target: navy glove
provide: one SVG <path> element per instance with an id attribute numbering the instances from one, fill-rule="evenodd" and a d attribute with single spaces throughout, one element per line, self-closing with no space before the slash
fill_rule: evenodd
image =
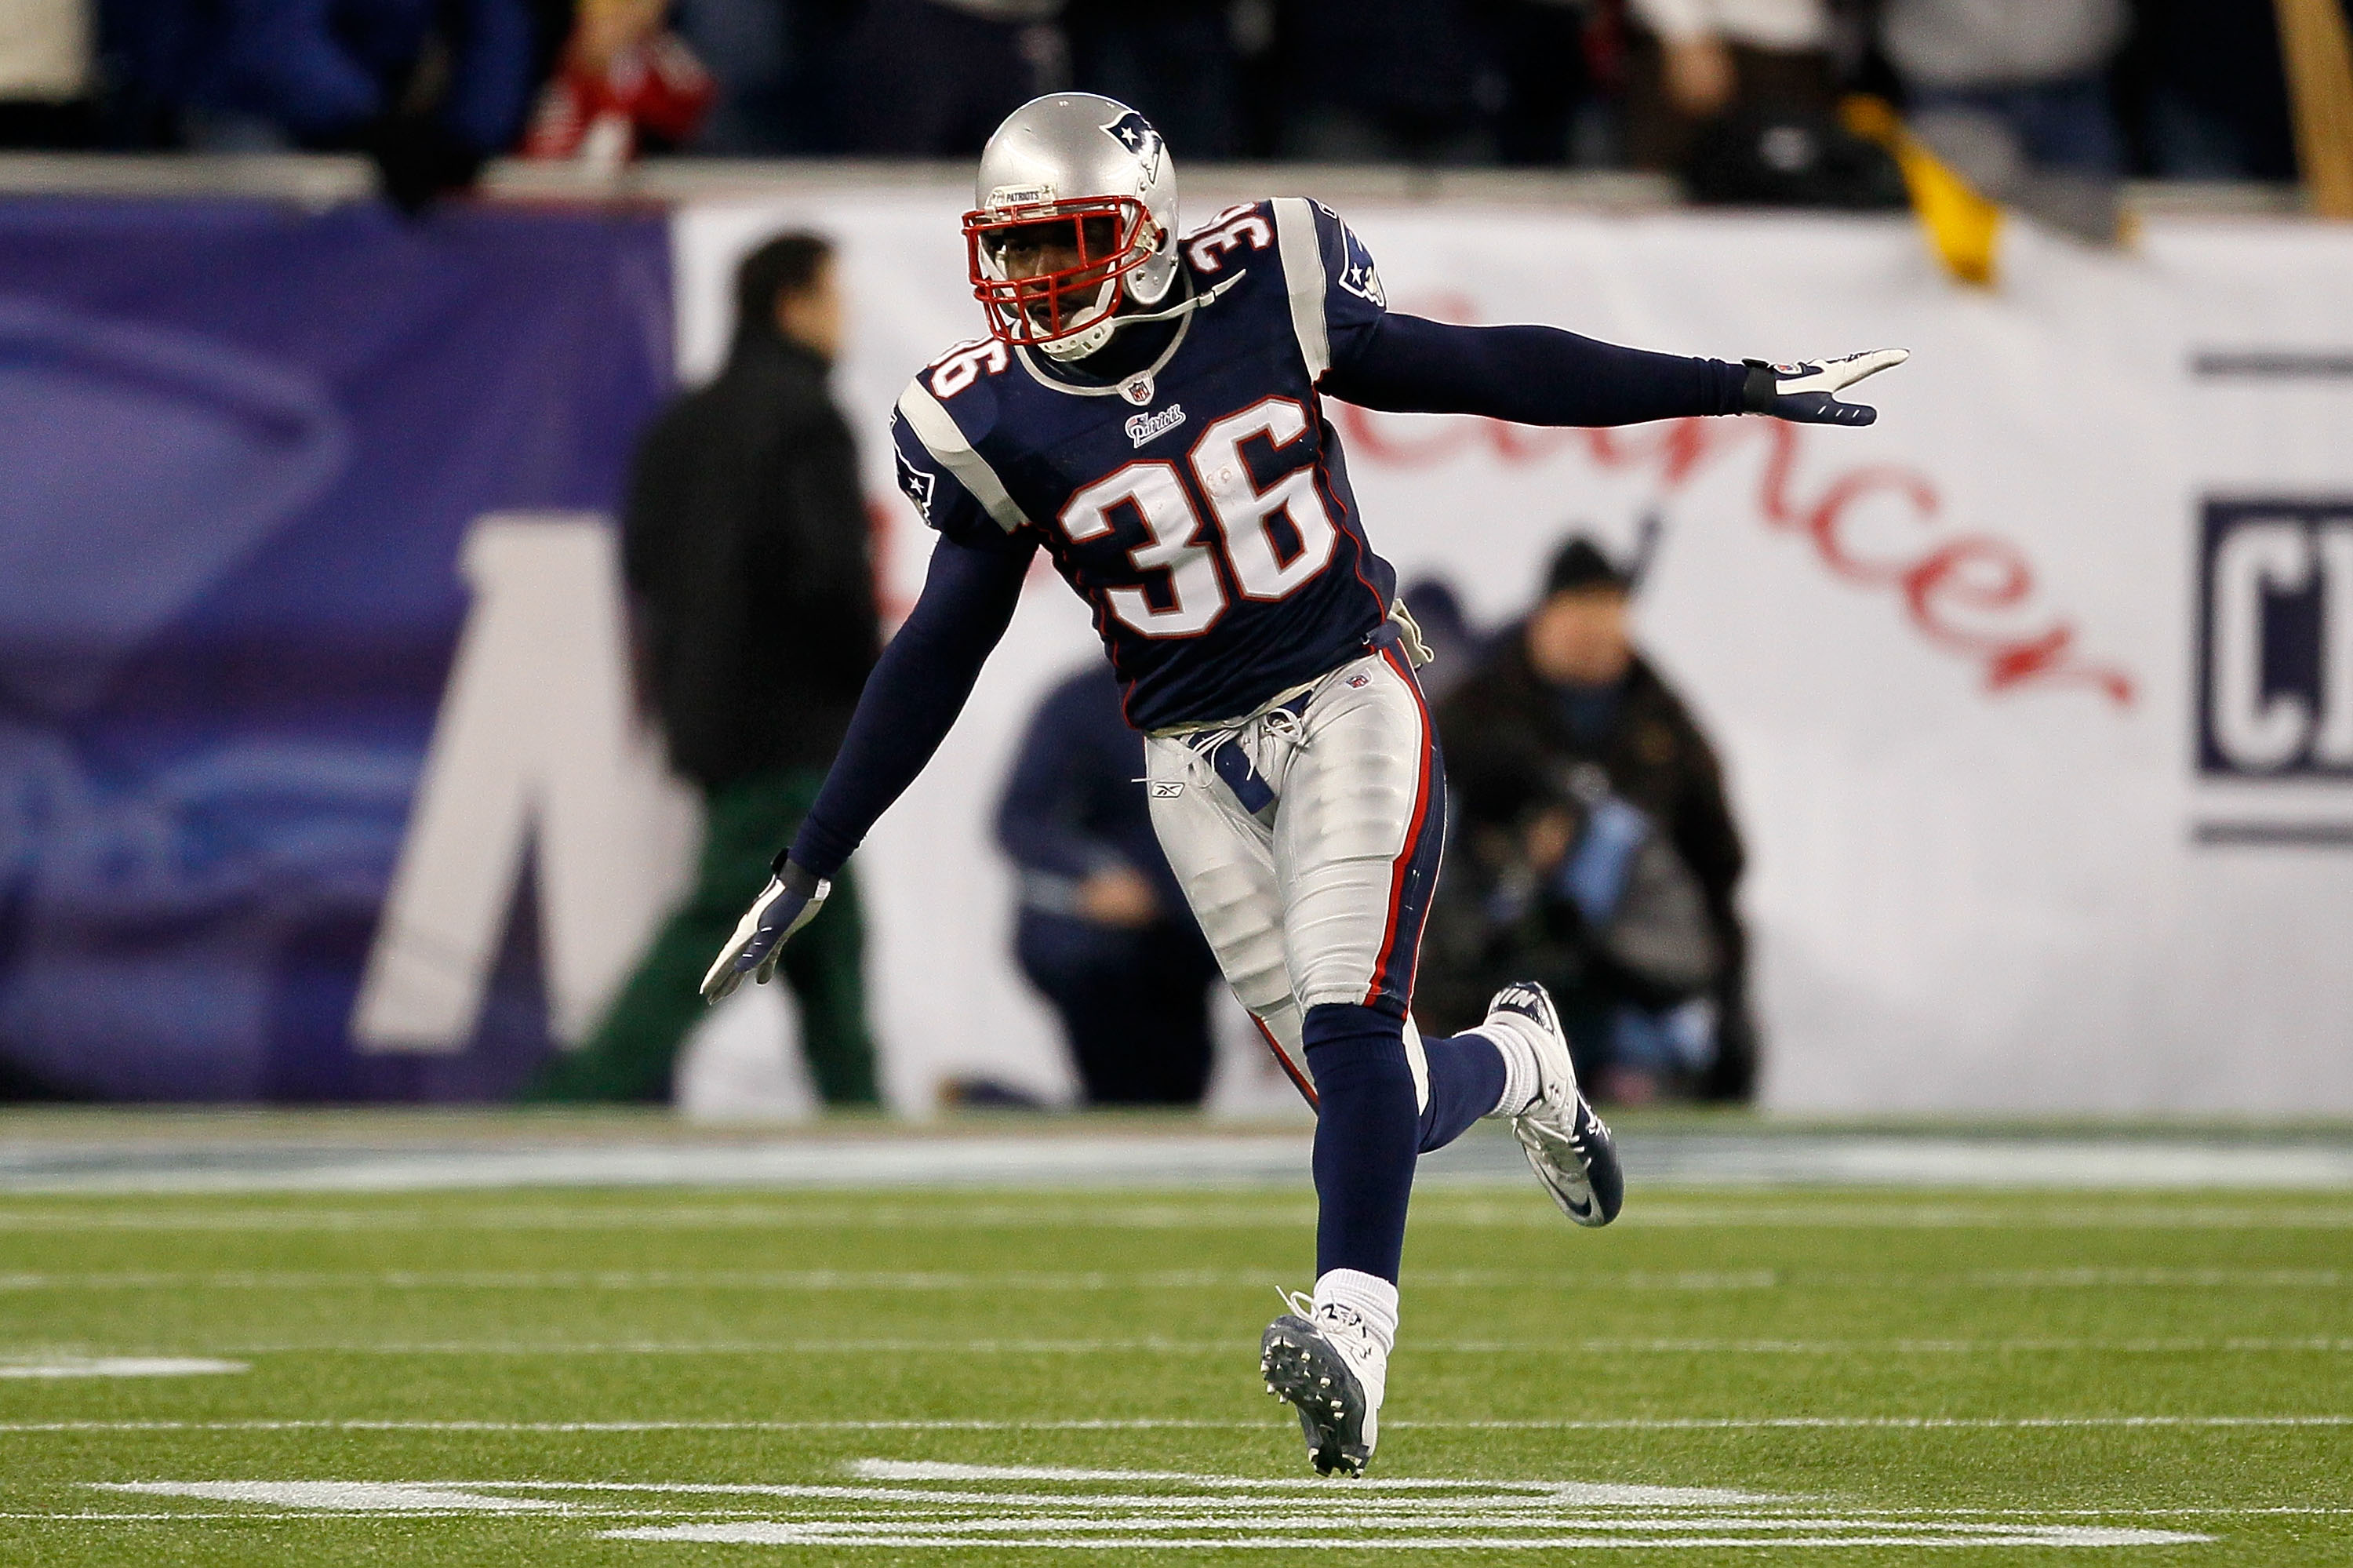
<path id="1" fill-rule="evenodd" d="M 701 989 L 707 1002 L 715 1003 L 732 993 L 748 973 L 759 984 L 771 979 L 780 959 L 783 944 L 816 916 L 830 891 L 831 883 L 781 857 L 771 879 L 740 922 L 726 948 L 707 972 Z"/>
<path id="2" fill-rule="evenodd" d="M 1816 363 L 1776 365 L 1755 359 L 1745 360 L 1748 371 L 1744 387 L 1744 412 L 1765 414 L 1795 422 L 1867 426 L 1876 419 L 1876 409 L 1869 406 L 1839 402 L 1832 394 L 1879 371 L 1905 362 L 1910 356 L 1905 349 L 1881 349 Z"/>

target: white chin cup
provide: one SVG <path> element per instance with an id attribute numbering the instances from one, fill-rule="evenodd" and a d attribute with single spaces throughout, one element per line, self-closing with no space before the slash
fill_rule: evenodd
<path id="1" fill-rule="evenodd" d="M 1120 324 L 1115 307 L 1101 320 L 1074 333 L 1041 342 L 1037 345 L 1041 353 L 1060 363 L 1082 359 L 1098 351 L 1109 342 Z M 1094 308 L 1102 308 L 1118 288 L 1120 280 L 1115 277 L 1104 280 L 1094 301 Z"/>

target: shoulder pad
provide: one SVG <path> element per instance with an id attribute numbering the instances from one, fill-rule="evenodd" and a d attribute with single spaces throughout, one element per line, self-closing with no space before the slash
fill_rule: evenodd
<path id="1" fill-rule="evenodd" d="M 1249 251 L 1268 249 L 1276 239 L 1268 202 L 1237 204 L 1217 214 L 1180 240 L 1183 255 L 1197 272 L 1215 277 L 1237 265 Z"/>
<path id="2" fill-rule="evenodd" d="M 984 376 L 992 376 L 1005 372 L 1010 365 L 1010 352 L 1003 342 L 990 337 L 972 339 L 958 343 L 930 363 L 914 379 L 936 398 L 946 400 L 965 391 Z"/>

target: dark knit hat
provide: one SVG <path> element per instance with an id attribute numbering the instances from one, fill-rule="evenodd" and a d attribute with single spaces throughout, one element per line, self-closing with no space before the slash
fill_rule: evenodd
<path id="1" fill-rule="evenodd" d="M 1631 591 L 1631 577 L 1588 538 L 1581 535 L 1569 536 L 1553 554 L 1546 579 L 1546 596 L 1565 592 L 1606 590 L 1623 593 Z"/>

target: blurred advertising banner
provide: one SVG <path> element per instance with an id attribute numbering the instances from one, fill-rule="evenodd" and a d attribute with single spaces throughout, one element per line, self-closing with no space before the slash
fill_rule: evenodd
<path id="1" fill-rule="evenodd" d="M 554 678 L 543 701 L 509 704 L 548 733 L 587 737 L 582 759 L 619 782 L 548 790 L 553 760 L 524 747 L 487 771 L 465 815 L 508 883 L 480 922 L 395 944 L 379 1033 L 394 1041 L 427 1032 L 433 1005 L 465 1016 L 436 1054 L 355 1050 L 352 1019 L 469 614 L 533 565 L 611 597 L 609 524 L 632 439 L 672 380 L 668 234 L 662 220 L 453 210 L 411 225 L 371 206 L 313 212 L 266 202 L 16 200 L 0 205 L 0 1076 L 10 1092 L 161 1099 L 475 1098 L 504 1095 L 535 1062 L 570 993 L 538 978 L 543 945 L 594 969 L 599 955 L 522 897 L 525 834 L 512 802 L 575 822 L 580 801 L 620 800 L 606 828 L 656 834 L 673 798 L 630 782 L 623 745 L 617 645 L 583 667 L 609 689 L 582 696 Z M 545 633 L 556 658 L 618 625 L 617 604 L 590 602 Z M 473 644 L 530 623 L 532 594 L 516 588 Z M 435 969 L 456 1010 L 417 975 Z"/>
<path id="2" fill-rule="evenodd" d="M 1693 698 L 1725 754 L 1753 860 L 1744 902 L 1756 933 L 1768 1104 L 1788 1110 L 2353 1111 L 2353 232 L 2297 222 L 2152 220 L 2133 252 L 2096 253 L 2010 225 L 1999 291 L 1948 283 L 1907 221 L 1686 213 L 1611 217 L 1502 207 L 1338 205 L 1371 249 L 1395 308 L 1470 323 L 1537 321 L 1661 350 L 1789 359 L 1899 344 L 1915 360 L 1858 389 L 1883 418 L 1861 432 L 1725 419 L 1610 432 L 1556 432 L 1332 408 L 1375 542 L 1406 580 L 1441 577 L 1490 629 L 1525 611 L 1550 547 L 1573 525 L 1630 549 L 1647 518 L 1663 526 L 1638 609 L 1639 637 Z M 987 831 L 1019 725 L 1047 683 L 1095 653 L 1083 609 L 1043 572 L 955 734 L 866 849 L 879 1020 L 895 1097 L 917 1107 L 944 1073 L 987 1073 L 1050 1089 L 1068 1083 L 1050 1024 L 1008 961 L 1012 887 Z M 982 329 L 955 226 L 965 191 L 946 189 L 690 208 L 677 217 L 680 366 L 691 378 L 712 368 L 726 332 L 725 277 L 747 243 L 786 223 L 838 236 L 856 323 L 839 387 L 861 418 L 871 487 L 897 518 L 885 577 L 902 600 L 919 588 L 927 537 L 892 491 L 882 421 L 911 371 Z"/>
<path id="3" fill-rule="evenodd" d="M 1662 350 L 1786 359 L 1901 344 L 1915 360 L 1861 389 L 1883 418 L 1861 432 L 1730 419 L 1587 433 L 1333 409 L 1376 544 L 1408 581 L 1441 579 L 1491 632 L 1525 612 L 1549 550 L 1574 525 L 1622 550 L 1659 524 L 1637 631 L 1715 735 L 1747 839 L 1767 1104 L 1792 1111 L 2353 1112 L 2353 234 L 2300 222 L 2153 220 L 2130 253 L 2094 253 L 2009 225 L 1999 291 L 1949 284 L 1906 221 L 1674 213 L 1617 217 L 1456 203 L 1341 206 L 1377 260 L 1395 307 L 1465 322 L 1538 321 Z M 777 228 L 812 226 L 837 238 L 852 323 L 837 385 L 860 438 L 894 615 L 919 588 L 930 539 L 895 490 L 883 422 L 910 373 L 982 326 L 965 283 L 959 188 L 903 186 L 691 205 L 661 218 L 460 209 L 410 227 L 374 210 L 227 203 L 14 201 L 0 219 L 0 1092 L 187 1099 L 493 1099 L 593 1018 L 679 881 L 694 821 L 634 713 L 609 519 L 636 433 L 670 389 L 717 368 L 736 259 Z M 1047 686 L 1099 654 L 1083 609 L 1043 570 L 943 753 L 864 850 L 871 994 L 891 1100 L 921 1112 L 949 1075 L 1068 1092 L 1059 1037 L 1010 961 L 1013 882 L 988 830 L 1020 727 Z"/>

